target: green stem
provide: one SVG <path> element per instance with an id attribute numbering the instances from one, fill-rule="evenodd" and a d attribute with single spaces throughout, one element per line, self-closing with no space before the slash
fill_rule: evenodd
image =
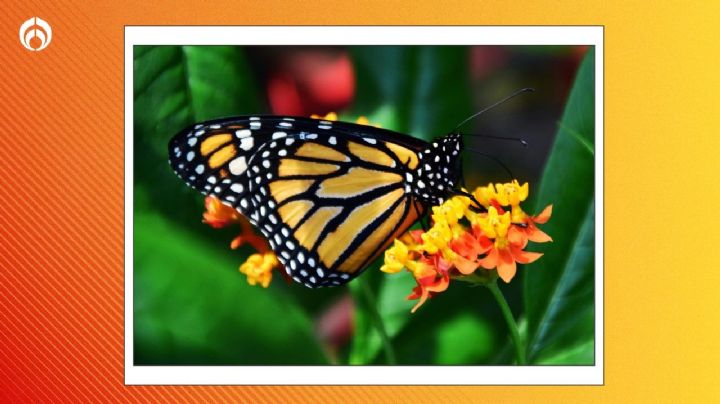
<path id="1" fill-rule="evenodd" d="M 507 302 L 495 281 L 492 281 L 485 285 L 492 293 L 500 307 L 511 334 L 516 353 L 517 365 L 526 365 L 525 349 L 521 340 L 517 325 Z"/>
<path id="2" fill-rule="evenodd" d="M 361 287 L 365 296 L 366 301 L 372 315 L 371 316 L 376 329 L 380 336 L 385 354 L 387 363 L 390 365 L 396 365 L 396 360 L 395 353 L 383 322 L 377 307 L 376 299 L 368 283 L 366 282 L 361 282 L 362 286 Z"/>

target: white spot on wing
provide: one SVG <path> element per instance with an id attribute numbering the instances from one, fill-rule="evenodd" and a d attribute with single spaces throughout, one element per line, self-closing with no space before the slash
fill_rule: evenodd
<path id="1" fill-rule="evenodd" d="M 244 129 L 236 131 L 236 136 L 240 139 L 242 139 L 247 138 L 251 136 L 251 131 L 248 129 Z"/>
<path id="2" fill-rule="evenodd" d="M 229 165 L 230 172 L 234 175 L 239 175 L 246 171 L 247 167 L 247 163 L 245 158 L 244 156 L 240 156 L 231 161 Z"/>
<path id="3" fill-rule="evenodd" d="M 246 137 L 241 139 L 240 148 L 246 151 L 247 151 L 251 150 L 254 144 L 254 139 L 251 137 Z"/>

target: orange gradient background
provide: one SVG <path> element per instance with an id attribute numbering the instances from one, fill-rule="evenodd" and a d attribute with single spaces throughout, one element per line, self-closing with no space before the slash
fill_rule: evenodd
<path id="1" fill-rule="evenodd" d="M 392 5 L 384 1 L 248 1 L 209 6 L 203 2 L 52 2 L 33 1 L 5 1 L 0 16 L 0 137 L 0 400 L 5 401 L 144 401 L 348 402 L 488 402 L 708 401 L 719 400 L 716 365 L 720 357 L 717 345 L 720 273 L 720 241 L 714 209 L 720 205 L 717 162 L 720 76 L 717 72 L 720 6 L 718 2 L 630 4 L 605 1 L 482 1 L 410 2 Z M 366 387 L 265 387 L 123 386 L 123 174 L 123 25 L 215 25 L 428 24 L 511 25 L 605 25 L 605 216 L 605 387 Z M 28 52 L 18 41 L 19 24 L 34 15 L 48 21 L 54 30 L 52 44 L 42 52 Z"/>

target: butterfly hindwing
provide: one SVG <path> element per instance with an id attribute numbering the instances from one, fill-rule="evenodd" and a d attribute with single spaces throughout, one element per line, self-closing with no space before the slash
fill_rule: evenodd
<path id="1" fill-rule="evenodd" d="M 352 279 L 394 239 L 415 222 L 422 211 L 408 191 L 406 175 L 417 166 L 417 151 L 424 143 L 406 136 L 366 126 L 300 118 L 274 118 L 237 118 L 195 127 L 187 133 L 178 135 L 170 144 L 171 162 L 177 173 L 196 189 L 219 198 L 225 203 L 238 209 L 262 232 L 293 279 L 310 287 L 340 285 Z"/>

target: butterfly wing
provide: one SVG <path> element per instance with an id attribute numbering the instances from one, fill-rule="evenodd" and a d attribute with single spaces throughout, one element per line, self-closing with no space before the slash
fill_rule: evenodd
<path id="1" fill-rule="evenodd" d="M 426 143 L 405 135 L 367 126 L 301 118 L 258 117 L 254 118 L 239 118 L 202 124 L 179 134 L 170 143 L 171 164 L 180 177 L 196 189 L 219 198 L 240 211 L 262 232 L 293 279 L 310 287 L 340 285 L 354 278 L 394 239 L 414 223 L 422 212 L 422 207 L 412 198 L 405 180 L 406 174 L 418 165 L 417 153 Z"/>

